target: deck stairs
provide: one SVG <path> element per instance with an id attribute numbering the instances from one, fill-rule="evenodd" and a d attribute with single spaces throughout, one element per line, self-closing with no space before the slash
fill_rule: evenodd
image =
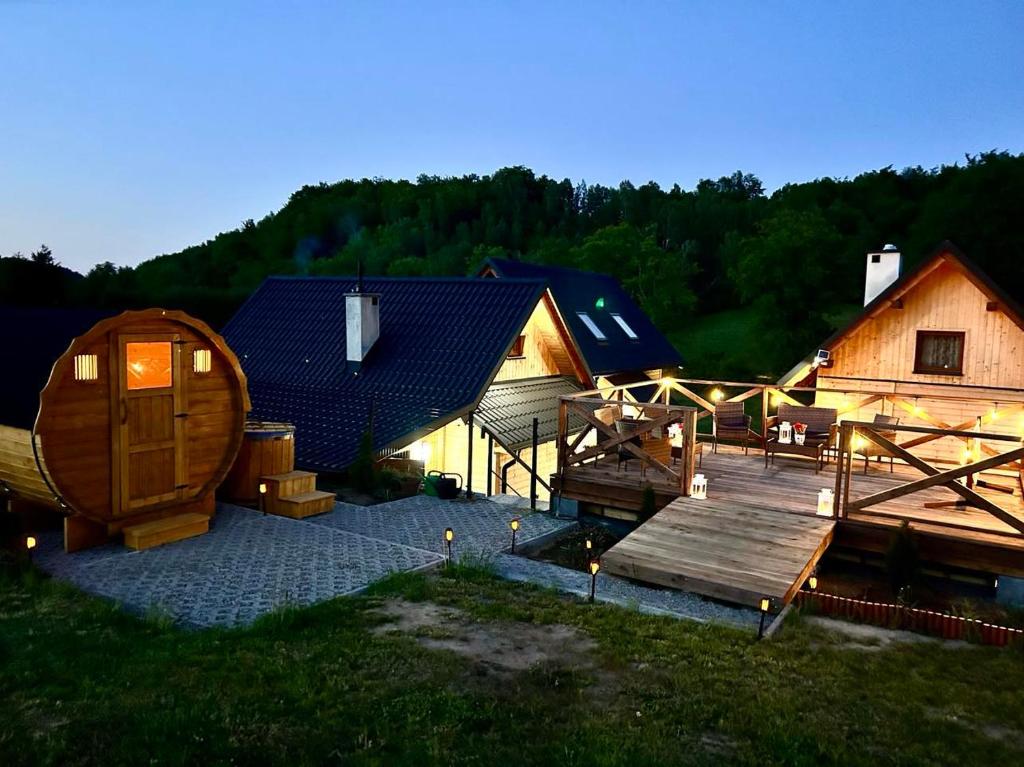
<path id="1" fill-rule="evenodd" d="M 125 547 L 135 550 L 143 550 L 208 533 L 210 516 L 198 513 L 183 513 L 148 522 L 130 526 L 123 529 Z"/>
<path id="2" fill-rule="evenodd" d="M 294 470 L 283 474 L 260 476 L 260 482 L 268 486 L 263 502 L 263 510 L 268 513 L 295 519 L 300 519 L 332 511 L 337 497 L 332 493 L 316 489 L 316 473 Z"/>

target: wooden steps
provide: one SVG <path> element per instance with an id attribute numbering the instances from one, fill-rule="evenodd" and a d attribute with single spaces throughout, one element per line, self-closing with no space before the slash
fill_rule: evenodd
<path id="1" fill-rule="evenodd" d="M 197 513 L 188 513 L 167 517 L 157 520 L 123 528 L 125 546 L 134 550 L 142 550 L 204 534 L 209 530 L 209 516 Z"/>
<path id="2" fill-rule="evenodd" d="M 316 489 L 316 473 L 294 470 L 286 473 L 259 477 L 260 481 L 268 486 L 263 501 L 265 512 L 295 519 L 299 519 L 332 511 L 336 498 L 334 494 Z"/>

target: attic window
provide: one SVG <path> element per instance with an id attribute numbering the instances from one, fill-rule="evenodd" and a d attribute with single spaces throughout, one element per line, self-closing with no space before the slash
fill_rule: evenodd
<path id="1" fill-rule="evenodd" d="M 212 368 L 212 355 L 210 349 L 197 349 L 193 351 L 193 369 L 194 373 L 201 374 L 209 373 Z"/>
<path id="2" fill-rule="evenodd" d="M 525 356 L 525 347 L 526 335 L 519 335 L 513 343 L 508 355 L 509 359 L 522 358 Z"/>
<path id="3" fill-rule="evenodd" d="M 95 354 L 81 354 L 74 357 L 74 379 L 77 381 L 94 381 L 98 379 L 98 356 Z"/>
<path id="4" fill-rule="evenodd" d="M 961 331 L 932 331 L 918 330 L 917 334 L 914 367 L 914 373 L 919 374 L 948 375 L 963 375 L 963 368 L 965 333 Z"/>
<path id="5" fill-rule="evenodd" d="M 879 264 L 881 261 L 881 255 L 879 254 L 872 254 L 871 257 L 871 263 L 875 264 Z"/>
<path id="6" fill-rule="evenodd" d="M 597 340 L 602 341 L 607 340 L 606 336 L 587 313 L 583 312 L 578 312 L 577 314 L 580 319 Z"/>
<path id="7" fill-rule="evenodd" d="M 612 313 L 611 315 L 614 320 L 627 336 L 632 340 L 636 340 L 638 336 L 628 323 L 617 313 Z"/>

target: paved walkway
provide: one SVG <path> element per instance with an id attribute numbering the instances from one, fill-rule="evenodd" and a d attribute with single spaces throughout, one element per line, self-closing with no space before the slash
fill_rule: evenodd
<path id="1" fill-rule="evenodd" d="M 64 554 L 59 532 L 42 536 L 34 559 L 41 568 L 89 592 L 116 600 L 135 613 L 160 612 L 183 624 L 198 627 L 243 625 L 283 605 L 308 605 L 337 596 L 356 593 L 391 573 L 437 567 L 443 560 L 443 530 L 450 525 L 456 531 L 455 556 L 471 553 L 495 554 L 510 542 L 508 522 L 515 516 L 523 516 L 520 540 L 529 540 L 572 524 L 539 514 L 531 515 L 483 500 L 449 502 L 421 496 L 368 508 L 339 503 L 331 513 L 301 521 L 268 515 L 236 506 L 219 504 L 209 534 L 140 552 L 131 551 L 116 543 L 73 554 Z"/>

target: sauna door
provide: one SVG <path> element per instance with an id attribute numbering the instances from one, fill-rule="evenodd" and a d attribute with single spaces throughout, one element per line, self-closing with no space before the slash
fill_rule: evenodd
<path id="1" fill-rule="evenodd" d="M 114 492 L 116 513 L 126 515 L 141 508 L 182 498 L 187 485 L 184 435 L 182 345 L 178 334 L 121 335 L 117 341 L 118 365 L 117 421 L 114 434 Z"/>

